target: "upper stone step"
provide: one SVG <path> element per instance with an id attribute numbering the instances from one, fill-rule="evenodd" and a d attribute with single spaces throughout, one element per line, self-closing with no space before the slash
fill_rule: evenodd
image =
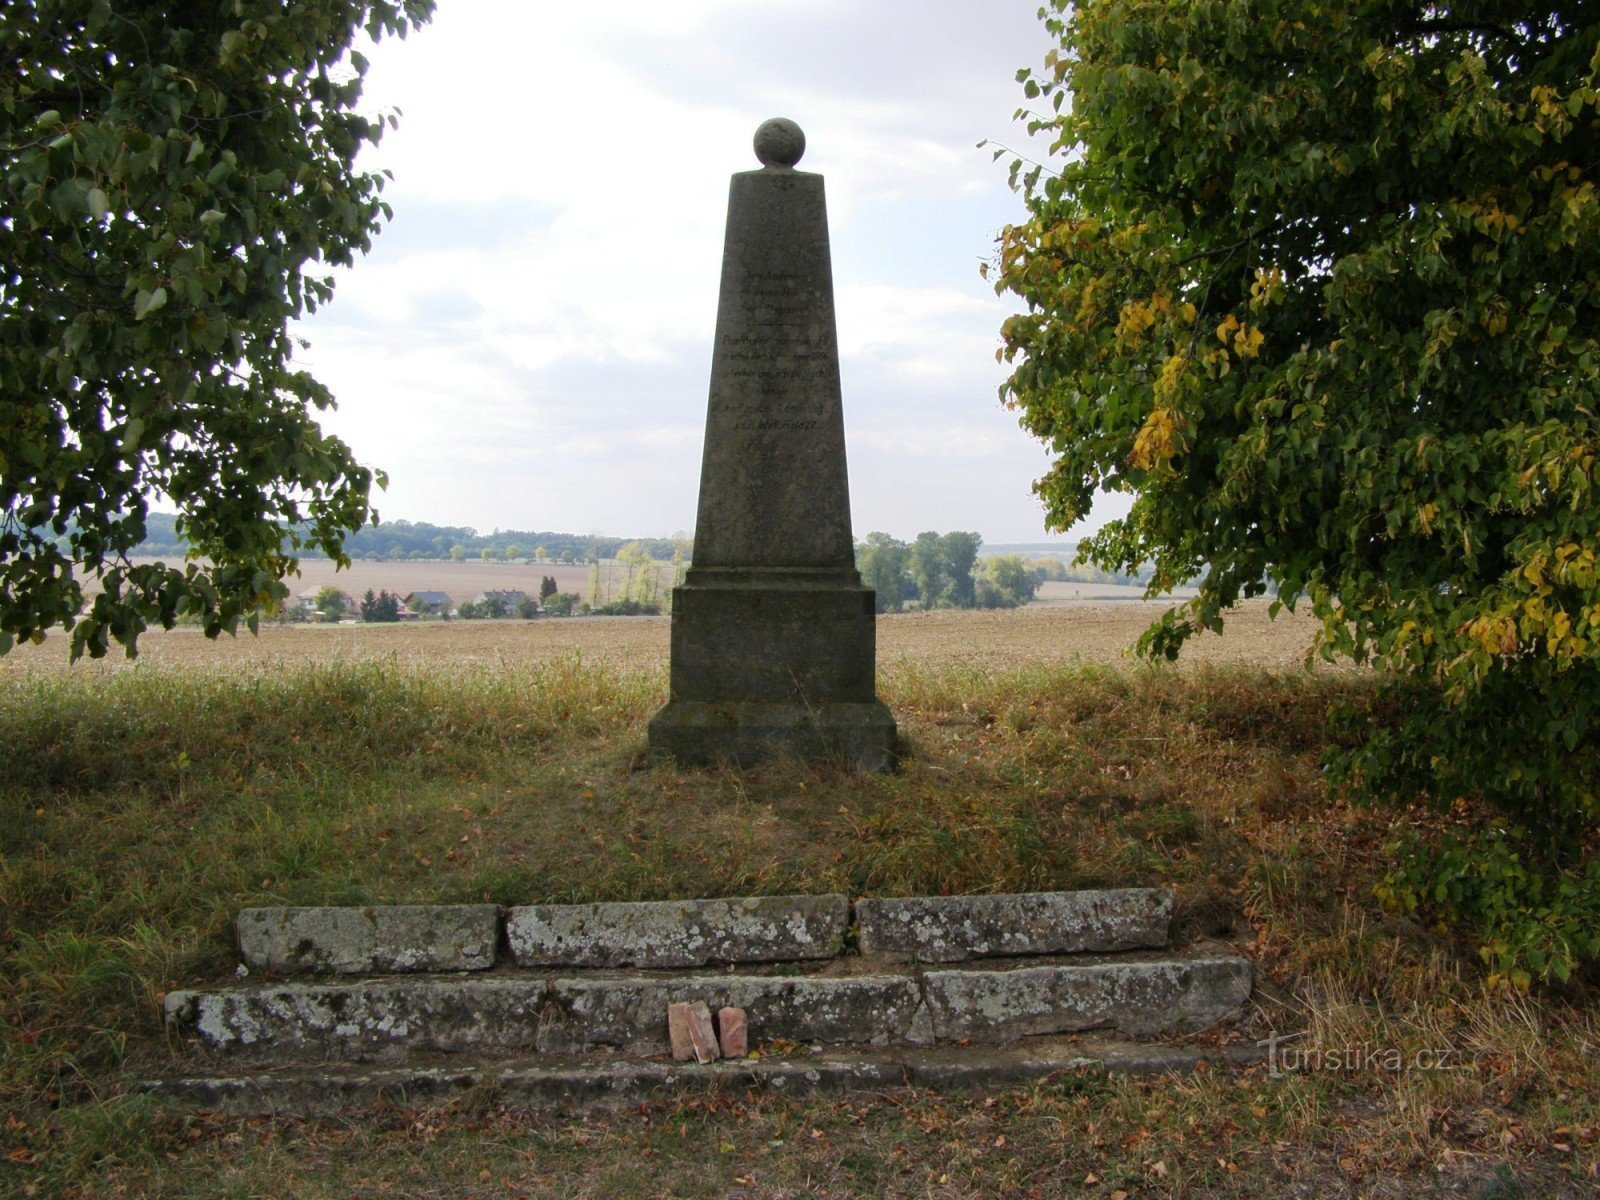
<path id="1" fill-rule="evenodd" d="M 245 909 L 236 921 L 241 953 L 250 968 L 278 974 L 377 974 L 483 970 L 494 966 L 503 943 L 516 967 L 635 968 L 667 969 L 824 959 L 843 954 L 853 911 L 863 954 L 941 964 L 985 957 L 1112 952 L 1166 946 L 1172 906 L 1170 894 L 1149 888 L 1094 891 L 860 900 L 852 907 L 844 895 L 754 897 L 629 903 L 522 906 L 503 911 L 492 905 Z"/>
<path id="2" fill-rule="evenodd" d="M 1107 952 L 1164 947 L 1168 942 L 1172 903 L 1170 893 L 1154 889 L 1121 889 L 1113 890 L 904 898 L 862 899 L 854 905 L 863 954 L 907 955 L 918 961 L 938 963 L 985 957 Z"/>
<path id="3" fill-rule="evenodd" d="M 250 968 L 281 974 L 369 974 L 485 970 L 496 965 L 500 912 L 495 904 L 471 905 L 268 908 L 241 909 L 236 921 L 241 956 Z"/>
<path id="4" fill-rule="evenodd" d="M 719 963 L 735 964 L 826 959 L 842 953 L 851 910 L 845 895 L 829 895 L 513 907 L 507 912 L 506 931 L 511 955 L 517 966 L 684 968 Z"/>

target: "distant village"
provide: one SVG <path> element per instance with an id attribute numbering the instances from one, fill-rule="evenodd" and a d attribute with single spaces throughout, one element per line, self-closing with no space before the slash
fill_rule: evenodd
<path id="1" fill-rule="evenodd" d="M 463 619 L 532 619 L 543 616 L 571 616 L 592 610 L 576 593 L 560 593 L 553 577 L 544 576 L 538 597 L 520 589 L 488 589 L 458 603 L 450 594 L 439 590 L 417 590 L 404 594 L 382 590 L 368 590 L 359 598 L 338 587 L 324 586 L 301 591 L 281 615 L 282 620 L 330 623 L 346 621 L 387 622 Z M 617 615 L 640 615 L 647 606 L 639 606 L 634 613 Z M 616 606 L 606 605 L 595 611 L 608 610 Z"/>

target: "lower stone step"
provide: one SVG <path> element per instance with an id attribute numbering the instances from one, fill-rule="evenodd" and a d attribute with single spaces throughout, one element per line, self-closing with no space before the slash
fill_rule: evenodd
<path id="1" fill-rule="evenodd" d="M 1099 1071 L 1156 1074 L 1191 1070 L 1202 1062 L 1241 1065 L 1264 1060 L 1265 1049 L 1251 1044 L 1217 1047 L 1130 1044 L 1096 1039 L 1038 1038 L 1023 1044 L 1000 1047 L 873 1048 L 693 1065 L 604 1054 L 483 1061 L 457 1056 L 450 1061 L 401 1065 L 330 1064 L 215 1075 L 186 1075 L 148 1081 L 145 1088 L 164 1103 L 241 1115 L 264 1113 L 328 1116 L 381 1103 L 399 1106 L 435 1105 L 461 1101 L 543 1107 L 626 1104 L 692 1090 L 760 1087 L 777 1089 L 1001 1086 L 1068 1072 Z"/>
<path id="2" fill-rule="evenodd" d="M 173 992 L 165 1003 L 170 1032 L 209 1051 L 268 1063 L 308 1059 L 391 1060 L 415 1053 L 567 1053 L 608 1046 L 643 1055 L 667 1051 L 667 1004 L 703 1000 L 713 1011 L 728 1005 L 746 1010 L 752 1045 L 781 1039 L 803 1044 L 929 1044 L 939 1041 L 1007 1042 L 1020 1037 L 1106 1028 L 1134 1037 L 1206 1028 L 1237 1013 L 1251 992 L 1251 964 L 1234 954 L 1132 954 L 1102 961 L 1037 964 L 1003 969 L 964 967 L 917 971 L 909 968 L 857 975 L 634 974 L 549 978 L 526 975 L 418 976 L 347 982 L 262 985 L 210 992 Z"/>

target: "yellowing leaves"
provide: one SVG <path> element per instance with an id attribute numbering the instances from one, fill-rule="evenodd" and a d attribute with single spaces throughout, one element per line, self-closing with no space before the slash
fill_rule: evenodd
<path id="1" fill-rule="evenodd" d="M 1270 304 L 1281 303 L 1286 290 L 1284 273 L 1278 266 L 1258 268 L 1250 289 L 1250 307 L 1254 312 Z"/>
<path id="2" fill-rule="evenodd" d="M 1168 356 L 1153 387 L 1156 406 L 1147 417 L 1136 436 L 1130 455 L 1130 465 L 1139 470 L 1157 470 L 1168 465 L 1184 448 L 1181 435 L 1182 423 L 1177 404 L 1187 382 L 1192 361 L 1187 355 L 1179 353 Z"/>
<path id="3" fill-rule="evenodd" d="M 1140 470 L 1151 470 L 1167 464 L 1178 452 L 1178 425 L 1176 414 L 1170 408 L 1158 408 L 1149 415 L 1136 437 L 1130 457 L 1131 465 Z"/>
<path id="4" fill-rule="evenodd" d="M 1490 655 L 1511 656 L 1517 652 L 1519 642 L 1516 622 L 1509 617 L 1495 614 L 1486 614 L 1466 623 L 1460 630 L 1468 639 Z"/>
<path id="5" fill-rule="evenodd" d="M 1194 305 L 1187 302 L 1177 303 L 1169 292 L 1157 292 L 1148 298 L 1131 300 L 1121 308 L 1116 333 L 1117 339 L 1129 348 L 1138 346 L 1146 332 L 1160 323 L 1178 320 L 1185 324 L 1193 323 L 1196 313 Z"/>
<path id="6" fill-rule="evenodd" d="M 1219 341 L 1232 350 L 1234 354 L 1242 358 L 1252 358 L 1257 356 L 1264 341 L 1264 335 L 1258 327 L 1242 321 L 1234 314 L 1230 314 L 1217 327 L 1215 332 Z"/>

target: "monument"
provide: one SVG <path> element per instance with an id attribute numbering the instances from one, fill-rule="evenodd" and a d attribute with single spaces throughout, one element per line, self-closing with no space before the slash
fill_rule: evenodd
<path id="1" fill-rule="evenodd" d="M 670 700 L 649 725 L 650 752 L 686 763 L 751 763 L 780 752 L 808 758 L 843 758 L 871 771 L 891 770 L 896 756 L 896 723 L 875 692 L 875 596 L 856 572 L 850 516 L 836 330 L 823 177 L 795 169 L 806 143 L 796 123 L 776 118 L 761 125 L 754 138 L 761 169 L 734 174 L 731 181 L 692 565 L 672 598 Z"/>

